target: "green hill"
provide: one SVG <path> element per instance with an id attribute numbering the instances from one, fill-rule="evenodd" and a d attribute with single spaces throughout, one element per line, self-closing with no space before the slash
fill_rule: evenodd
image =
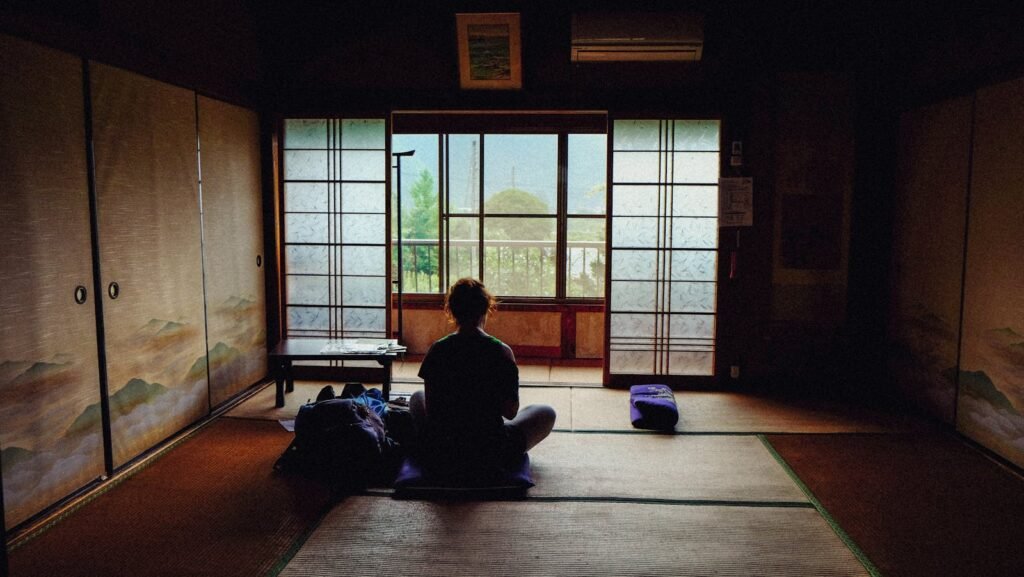
<path id="1" fill-rule="evenodd" d="M 0 453 L 0 460 L 2 460 L 3 469 L 3 473 L 7 474 L 10 469 L 16 465 L 32 458 L 35 452 L 20 447 L 12 446 L 2 450 Z"/>
<path id="2" fill-rule="evenodd" d="M 960 371 L 960 385 L 966 387 L 969 394 L 987 401 L 994 406 L 1003 408 L 1016 414 L 1019 414 L 1008 398 L 1000 391 L 986 374 L 982 371 Z"/>

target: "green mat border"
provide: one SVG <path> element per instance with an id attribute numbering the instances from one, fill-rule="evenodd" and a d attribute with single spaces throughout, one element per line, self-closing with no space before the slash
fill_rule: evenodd
<path id="1" fill-rule="evenodd" d="M 848 534 L 842 528 L 836 520 L 825 508 L 813 493 L 776 449 L 770 443 L 765 434 L 757 434 L 758 438 L 773 457 L 805 495 L 813 506 L 841 540 L 860 562 L 872 577 L 882 577 L 880 570 L 875 566 L 864 552 Z"/>

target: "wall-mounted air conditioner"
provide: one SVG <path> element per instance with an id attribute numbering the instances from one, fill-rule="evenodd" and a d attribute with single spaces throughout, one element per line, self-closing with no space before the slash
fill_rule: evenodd
<path id="1" fill-rule="evenodd" d="M 571 60 L 577 62 L 679 61 L 699 61 L 702 55 L 703 43 L 703 19 L 697 14 L 676 12 L 666 13 L 631 12 L 622 13 L 610 12 L 574 13 L 572 20 Z"/>

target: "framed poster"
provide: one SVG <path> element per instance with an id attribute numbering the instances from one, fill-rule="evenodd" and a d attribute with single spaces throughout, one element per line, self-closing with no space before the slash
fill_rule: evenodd
<path id="1" fill-rule="evenodd" d="M 464 89 L 517 90 L 522 88 L 521 48 L 520 41 L 520 15 L 516 13 L 456 13 L 456 21 L 459 59 L 460 87 Z"/>

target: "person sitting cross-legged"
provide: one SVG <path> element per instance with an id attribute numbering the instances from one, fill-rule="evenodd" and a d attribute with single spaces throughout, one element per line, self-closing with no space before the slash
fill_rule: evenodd
<path id="1" fill-rule="evenodd" d="M 483 328 L 489 315 L 495 309 L 496 301 L 480 281 L 464 277 L 451 286 L 445 299 L 445 311 L 458 330 L 433 343 L 422 362 L 419 374 L 424 380 L 424 390 L 414 394 L 410 401 L 410 409 L 420 434 L 418 458 L 433 475 L 472 484 L 485 482 L 498 476 L 522 460 L 523 455 L 550 434 L 556 418 L 554 409 L 546 405 L 531 405 L 519 410 L 518 370 L 513 353 L 509 346 L 485 332 Z"/>

